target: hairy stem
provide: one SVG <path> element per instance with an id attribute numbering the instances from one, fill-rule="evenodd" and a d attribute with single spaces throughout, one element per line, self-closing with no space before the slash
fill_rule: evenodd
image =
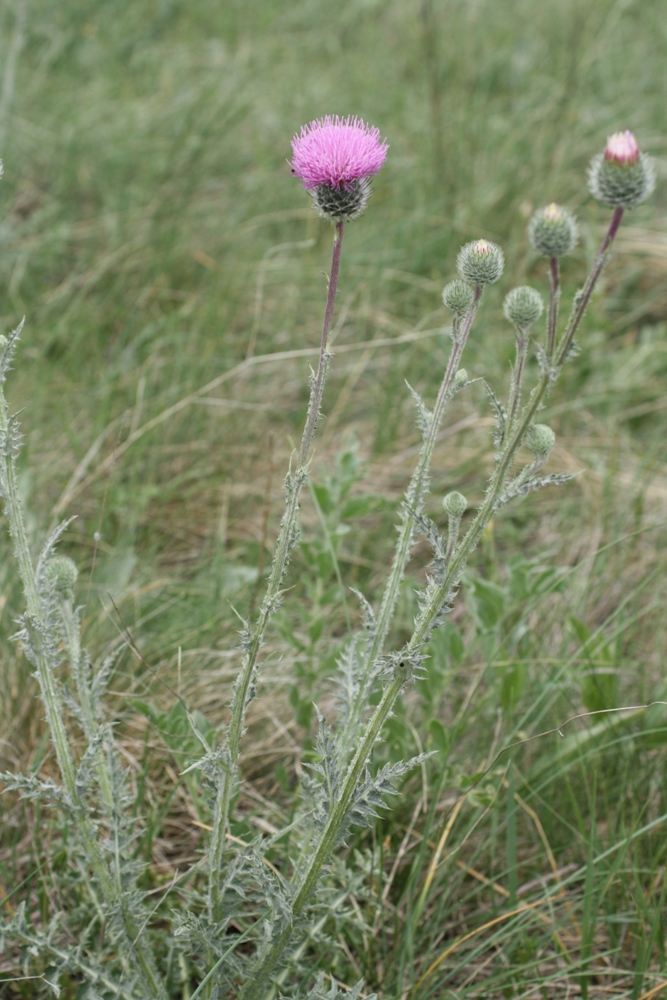
<path id="1" fill-rule="evenodd" d="M 512 426 L 519 406 L 521 395 L 521 388 L 523 377 L 529 342 L 529 338 L 528 333 L 524 330 L 517 329 L 516 346 L 516 356 L 515 365 L 512 374 L 511 388 L 508 407 L 507 422 L 508 428 Z"/>
<path id="2" fill-rule="evenodd" d="M 547 359 L 552 362 L 555 345 L 560 296 L 561 292 L 560 285 L 560 272 L 559 259 L 556 257 L 551 257 L 549 263 L 549 273 L 550 293 L 547 317 L 547 330 L 546 351 Z"/>
<path id="3" fill-rule="evenodd" d="M 405 494 L 406 506 L 402 509 L 400 530 L 388 579 L 382 598 L 374 635 L 364 659 L 361 687 L 350 714 L 341 742 L 343 753 L 347 752 L 356 737 L 362 714 L 367 701 L 367 687 L 373 680 L 372 666 L 381 654 L 391 625 L 408 561 L 413 540 L 414 520 L 413 511 L 420 513 L 429 485 L 431 461 L 447 403 L 450 398 L 453 380 L 459 367 L 464 348 L 478 308 L 482 289 L 478 285 L 475 289 L 472 305 L 460 323 L 456 319 L 452 330 L 453 344 L 426 435 L 421 446 L 417 464 Z"/>
<path id="4" fill-rule="evenodd" d="M 340 268 L 344 223 L 340 220 L 335 226 L 330 274 L 317 373 L 311 381 L 310 399 L 295 472 L 288 475 L 286 489 L 286 506 L 279 532 L 275 554 L 265 594 L 255 623 L 249 627 L 245 637 L 246 655 L 235 687 L 230 724 L 227 739 L 228 754 L 214 806 L 213 825 L 209 854 L 209 875 L 208 906 L 211 919 L 220 918 L 220 875 L 228 826 L 231 801 L 236 781 L 238 762 L 246 712 L 256 677 L 258 658 L 268 623 L 280 604 L 283 584 L 291 550 L 296 542 L 300 493 L 308 478 L 308 465 L 310 450 L 320 411 L 331 354 L 330 343 Z"/>
<path id="5" fill-rule="evenodd" d="M 574 301 L 572 313 L 561 342 L 556 351 L 555 362 L 558 368 L 564 363 L 572 346 L 575 334 L 587 307 L 598 279 L 606 263 L 608 251 L 621 223 L 624 212 L 624 207 L 617 207 L 614 211 L 610 224 L 587 280 L 582 291 L 578 294 Z"/>
<path id="6" fill-rule="evenodd" d="M 14 545 L 27 606 L 25 625 L 31 647 L 48 722 L 64 787 L 73 806 L 73 817 L 84 852 L 109 909 L 119 908 L 130 947 L 124 961 L 131 955 L 135 956 L 141 977 L 153 998 L 167 998 L 157 974 L 151 954 L 139 938 L 138 927 L 120 883 L 120 872 L 114 880 L 103 857 L 92 821 L 77 788 L 75 767 L 65 725 L 63 707 L 55 680 L 49 642 L 55 641 L 42 609 L 35 570 L 31 555 L 20 502 L 8 408 L 2 385 L 3 374 L 0 378 L 0 485 L 10 532 Z"/>

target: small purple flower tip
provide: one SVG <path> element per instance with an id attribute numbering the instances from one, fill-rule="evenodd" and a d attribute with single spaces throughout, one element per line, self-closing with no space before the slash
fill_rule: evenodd
<path id="1" fill-rule="evenodd" d="M 386 158 L 388 144 L 381 142 L 379 129 L 367 125 L 357 117 L 326 116 L 302 127 L 300 134 L 295 135 L 292 141 L 292 160 L 290 164 L 293 174 L 301 179 L 305 188 L 309 189 L 322 185 L 337 189 L 377 173 L 381 168 Z"/>
<path id="2" fill-rule="evenodd" d="M 624 166 L 630 164 L 634 164 L 637 160 L 639 156 L 639 148 L 635 138 L 631 131 L 627 130 L 620 132 L 615 133 L 608 138 L 604 153 L 605 160 Z"/>

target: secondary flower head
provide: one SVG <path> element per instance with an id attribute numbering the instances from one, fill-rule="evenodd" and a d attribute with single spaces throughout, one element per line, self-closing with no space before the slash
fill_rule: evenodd
<path id="1" fill-rule="evenodd" d="M 370 178 L 380 170 L 386 158 L 388 145 L 381 141 L 379 129 L 369 126 L 357 117 L 326 116 L 307 125 L 292 139 L 292 159 L 290 164 L 293 174 L 301 179 L 305 188 L 311 193 L 320 214 L 338 220 L 356 217 L 364 210 L 371 192 Z"/>
<path id="2" fill-rule="evenodd" d="M 628 129 L 623 132 L 619 132 L 615 133 L 608 138 L 604 153 L 605 160 L 622 165 L 635 163 L 639 157 L 639 147 L 633 134 Z"/>
<path id="3" fill-rule="evenodd" d="M 548 257 L 560 257 L 572 251 L 576 245 L 578 237 L 578 231 L 575 218 L 569 210 L 553 203 L 535 212 L 530 221 L 528 230 L 530 242 L 537 252 Z"/>
<path id="4" fill-rule="evenodd" d="M 520 286 L 510 291 L 505 298 L 503 308 L 505 316 L 515 327 L 524 332 L 538 320 L 543 310 L 543 301 L 539 293 L 530 286 Z"/>
<path id="5" fill-rule="evenodd" d="M 649 197 L 655 187 L 655 169 L 650 158 L 641 152 L 634 135 L 629 131 L 612 134 L 608 139 L 603 153 L 596 155 L 590 165 L 588 175 L 589 188 L 596 199 L 607 205 L 620 208 L 629 208 L 638 205 Z"/>
<path id="6" fill-rule="evenodd" d="M 500 247 L 484 239 L 480 239 L 462 246 L 457 258 L 457 268 L 462 279 L 473 286 L 481 286 L 493 283 L 499 279 L 502 273 L 504 265 L 504 256 Z"/>

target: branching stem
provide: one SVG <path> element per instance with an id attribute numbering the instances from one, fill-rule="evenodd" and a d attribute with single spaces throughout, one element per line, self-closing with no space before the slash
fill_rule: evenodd
<path id="1" fill-rule="evenodd" d="M 453 344 L 431 417 L 428 430 L 420 449 L 418 461 L 406 492 L 406 505 L 402 509 L 400 530 L 387 583 L 382 598 L 373 639 L 365 656 L 360 690 L 350 713 L 345 732 L 341 741 L 343 752 L 347 751 L 356 738 L 361 720 L 360 716 L 367 702 L 367 685 L 373 682 L 373 664 L 382 653 L 395 611 L 413 540 L 414 518 L 412 511 L 420 513 L 429 486 L 431 461 L 447 403 L 451 396 L 452 386 L 480 301 L 482 289 L 478 285 L 474 291 L 473 303 L 461 321 L 455 319 L 452 332 Z"/>
<path id="2" fill-rule="evenodd" d="M 492 516 L 526 431 L 554 382 L 554 374 L 545 370 L 512 427 L 508 426 L 508 431 L 484 501 L 448 565 L 443 582 L 431 592 L 428 603 L 416 619 L 413 635 L 403 649 L 394 678 L 384 691 L 380 701 L 364 729 L 364 735 L 349 766 L 336 803 L 319 837 L 310 860 L 296 884 L 291 919 L 282 926 L 273 942 L 252 968 L 236 1000 L 255 1000 L 263 994 L 268 979 L 290 943 L 297 921 L 302 915 L 339 837 L 359 781 L 376 742 L 399 694 L 410 675 L 410 659 L 418 654 L 430 635 L 452 590 L 456 588 L 470 556 L 480 539 Z M 557 378 L 569 354 L 576 331 L 605 260 L 606 254 L 620 223 L 621 210 L 617 209 L 581 296 L 575 302 L 570 320 L 556 351 Z"/>

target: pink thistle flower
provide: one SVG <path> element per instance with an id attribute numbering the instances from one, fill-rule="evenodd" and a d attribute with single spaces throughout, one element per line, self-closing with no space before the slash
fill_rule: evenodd
<path id="1" fill-rule="evenodd" d="M 608 138 L 604 153 L 604 160 L 624 166 L 629 164 L 633 164 L 639 159 L 639 147 L 633 134 L 628 129 L 623 132 L 619 132 L 615 133 Z"/>
<path id="2" fill-rule="evenodd" d="M 323 185 L 336 189 L 341 187 L 348 188 L 356 182 L 375 174 L 380 170 L 386 158 L 388 144 L 381 142 L 379 129 L 367 125 L 357 117 L 326 116 L 302 127 L 301 132 L 293 138 L 291 167 L 293 174 L 301 179 L 305 188 L 310 189 Z"/>

